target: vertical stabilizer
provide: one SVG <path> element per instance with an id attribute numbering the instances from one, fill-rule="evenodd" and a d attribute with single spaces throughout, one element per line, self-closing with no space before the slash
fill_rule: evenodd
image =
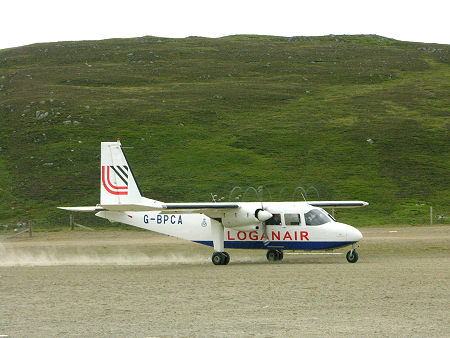
<path id="1" fill-rule="evenodd" d="M 130 204 L 141 204 L 143 199 L 139 188 L 136 182 L 130 167 L 122 150 L 120 141 L 115 142 L 101 142 L 101 183 L 100 204 L 103 205 Z"/>

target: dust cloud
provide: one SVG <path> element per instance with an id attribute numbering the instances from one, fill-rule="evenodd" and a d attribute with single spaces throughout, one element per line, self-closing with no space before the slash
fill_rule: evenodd
<path id="1" fill-rule="evenodd" d="M 142 265 L 187 264 L 206 264 L 211 262 L 207 257 L 200 255 L 185 255 L 172 253 L 164 254 L 149 255 L 142 253 L 121 251 L 101 254 L 92 251 L 85 253 L 81 252 L 67 253 L 62 252 L 56 248 L 48 247 L 37 248 L 34 250 L 27 250 L 16 248 L 8 248 L 4 245 L 0 243 L 0 267 L 31 266 L 50 266 L 73 265 Z"/>
<path id="2" fill-rule="evenodd" d="M 58 247 L 19 248 L 11 247 L 7 247 L 0 242 L 0 267 L 17 267 L 22 266 L 26 267 L 49 266 L 67 266 L 71 265 L 86 266 L 105 266 L 116 265 L 120 266 L 145 265 L 170 265 L 189 264 L 194 265 L 211 264 L 211 260 L 210 255 L 202 253 L 186 253 L 181 250 L 178 252 L 171 252 L 148 254 L 140 252 L 132 252 L 120 249 L 107 253 L 78 249 L 73 252 L 66 252 Z M 259 263 L 266 262 L 265 255 L 258 257 L 243 255 L 238 257 L 233 257 L 233 263 Z"/>

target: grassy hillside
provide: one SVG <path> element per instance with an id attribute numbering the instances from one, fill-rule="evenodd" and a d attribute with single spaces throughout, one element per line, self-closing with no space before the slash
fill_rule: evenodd
<path id="1" fill-rule="evenodd" d="M 66 220 L 67 214 L 54 208 L 60 205 L 95 205 L 99 199 L 99 162 L 100 142 L 121 138 L 123 146 L 135 148 L 125 150 L 145 196 L 164 201 L 209 201 L 211 192 L 228 199 L 232 187 L 266 186 L 264 200 L 280 200 L 290 200 L 296 187 L 317 188 L 321 199 L 360 199 L 370 202 L 370 208 L 341 212 L 337 218 L 358 226 L 403 223 L 424 223 L 428 221 L 428 207 L 416 204 L 430 202 L 437 214 L 449 216 L 449 87 L 450 81 L 449 46 L 402 42 L 377 36 L 276 37 L 268 36 L 231 36 L 218 39 L 199 38 L 171 39 L 152 37 L 82 42 L 64 42 L 34 45 L 0 51 L 0 224 L 13 224 L 24 219 L 34 219 L 39 227 L 56 226 Z M 310 188 L 308 198 L 317 199 L 317 193 Z M 93 216 L 84 216 L 87 222 L 97 222 Z M 254 200 L 255 196 L 248 193 L 246 200 Z"/>

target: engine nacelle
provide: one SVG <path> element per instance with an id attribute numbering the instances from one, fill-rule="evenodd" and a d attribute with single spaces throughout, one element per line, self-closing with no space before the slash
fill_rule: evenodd
<path id="1" fill-rule="evenodd" d="M 247 206 L 242 206 L 237 210 L 231 211 L 226 213 L 222 219 L 222 223 L 224 226 L 229 228 L 244 227 L 252 225 L 257 225 L 267 220 L 272 217 L 272 214 L 269 212 L 260 208 L 256 208 Z"/>

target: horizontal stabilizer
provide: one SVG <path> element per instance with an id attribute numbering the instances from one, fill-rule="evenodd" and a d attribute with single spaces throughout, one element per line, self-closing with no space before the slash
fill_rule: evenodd
<path id="1" fill-rule="evenodd" d="M 350 208 L 361 207 L 369 205 L 369 203 L 364 201 L 308 201 L 307 203 L 310 205 L 323 208 Z"/>
<path id="2" fill-rule="evenodd" d="M 157 204 L 152 205 L 138 204 L 113 204 L 111 205 L 101 205 L 102 209 L 102 210 L 115 211 L 119 211 L 123 212 L 130 211 L 158 211 L 165 210 L 165 206 Z"/>
<path id="3" fill-rule="evenodd" d="M 95 206 L 77 207 L 57 207 L 60 209 L 71 211 L 86 212 L 109 211 L 118 211 L 122 212 L 131 211 L 161 211 L 167 209 L 163 205 L 154 203 L 156 204 L 151 205 L 139 204 L 122 204 L 100 205 Z"/>

